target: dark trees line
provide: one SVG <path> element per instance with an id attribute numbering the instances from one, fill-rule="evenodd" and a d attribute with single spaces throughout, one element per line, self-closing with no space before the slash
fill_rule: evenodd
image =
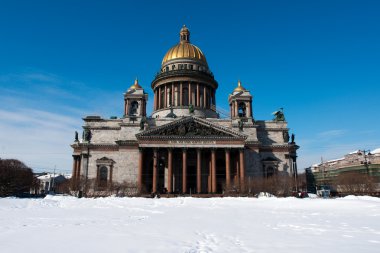
<path id="1" fill-rule="evenodd" d="M 19 196 L 24 193 L 29 193 L 30 190 L 36 182 L 34 176 L 33 178 L 33 173 L 32 169 L 27 166 L 19 160 L 11 159 L 0 159 L 0 197 L 13 196 Z"/>

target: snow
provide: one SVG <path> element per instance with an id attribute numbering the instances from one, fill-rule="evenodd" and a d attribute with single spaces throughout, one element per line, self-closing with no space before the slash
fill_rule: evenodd
<path id="1" fill-rule="evenodd" d="M 305 199 L 268 197 L 252 198 L 166 198 L 156 199 L 134 198 L 112 198 L 80 199 L 62 196 L 49 196 L 44 199 L 28 199 L 0 198 L 0 253 L 35 252 L 109 252 L 293 252 L 379 252 L 380 244 L 380 198 L 349 196 L 338 199 Z"/>
<path id="2" fill-rule="evenodd" d="M 380 154 L 380 148 L 376 148 L 378 149 L 374 149 L 373 151 L 370 152 L 373 154 Z"/>

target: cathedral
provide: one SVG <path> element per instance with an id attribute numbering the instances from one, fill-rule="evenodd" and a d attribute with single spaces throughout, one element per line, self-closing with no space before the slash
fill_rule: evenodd
<path id="1" fill-rule="evenodd" d="M 163 58 L 160 70 L 151 83 L 153 94 L 153 111 L 151 115 L 146 114 L 148 96 L 146 89 L 136 80 L 124 94 L 124 114 L 122 118 L 112 117 L 108 119 L 97 116 L 84 117 L 83 138 L 79 139 L 77 133 L 73 145 L 73 181 L 77 191 L 81 189 L 80 182 L 92 182 L 90 190 L 95 191 L 108 189 L 117 184 L 133 185 L 140 194 L 152 193 L 211 194 L 230 192 L 244 192 L 248 180 L 259 177 L 269 177 L 277 173 L 286 173 L 292 176 L 297 176 L 296 153 L 298 147 L 294 141 L 294 135 L 290 136 L 282 109 L 276 112 L 273 120 L 267 121 L 255 119 L 252 105 L 253 97 L 250 91 L 239 81 L 236 86 L 231 86 L 231 93 L 227 97 L 230 108 L 230 115 L 226 118 L 222 118 L 216 108 L 216 92 L 218 85 L 201 49 L 190 43 L 190 31 L 184 25 L 180 31 L 179 43 L 169 49 Z"/>

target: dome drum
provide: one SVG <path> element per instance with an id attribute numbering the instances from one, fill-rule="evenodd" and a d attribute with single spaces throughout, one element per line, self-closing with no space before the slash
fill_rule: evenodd
<path id="1" fill-rule="evenodd" d="M 210 71 L 204 54 L 198 47 L 190 43 L 190 31 L 184 26 L 180 32 L 180 42 L 168 50 L 162 61 L 160 71 L 152 82 L 151 86 L 154 93 L 154 111 L 151 117 L 164 117 L 185 116 L 194 115 L 199 117 L 212 118 L 217 118 L 215 98 L 215 92 L 218 86 L 211 71 Z"/>

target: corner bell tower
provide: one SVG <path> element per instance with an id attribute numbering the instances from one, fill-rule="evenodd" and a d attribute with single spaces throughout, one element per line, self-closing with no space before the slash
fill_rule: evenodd
<path id="1" fill-rule="evenodd" d="M 139 85 L 138 80 L 136 77 L 134 84 L 128 89 L 126 93 L 124 93 L 124 99 L 125 103 L 124 108 L 124 117 L 134 121 L 137 117 L 141 118 L 146 116 L 146 104 L 148 99 L 148 95 L 144 92 L 143 88 Z"/>
<path id="2" fill-rule="evenodd" d="M 248 122 L 253 120 L 252 103 L 253 96 L 251 95 L 250 91 L 244 88 L 241 84 L 240 80 L 239 79 L 238 84 L 238 85 L 234 90 L 229 96 L 228 101 L 229 101 L 231 118 L 232 120 L 243 119 L 244 121 L 248 121 Z"/>

